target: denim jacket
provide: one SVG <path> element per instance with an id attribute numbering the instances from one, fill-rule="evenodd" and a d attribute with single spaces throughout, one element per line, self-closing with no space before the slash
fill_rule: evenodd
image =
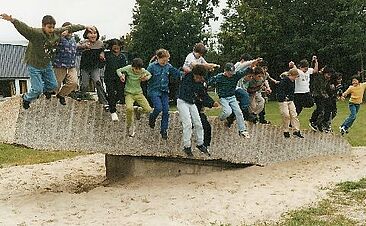
<path id="1" fill-rule="evenodd" d="M 148 82 L 148 85 L 147 90 L 148 96 L 154 95 L 158 95 L 163 92 L 169 93 L 169 76 L 172 75 L 174 76 L 174 80 L 180 78 L 182 74 L 179 70 L 175 68 L 170 64 L 169 63 L 163 66 L 162 66 L 156 61 L 155 61 L 148 66 L 147 71 L 149 71 L 150 72 L 152 76 Z"/>

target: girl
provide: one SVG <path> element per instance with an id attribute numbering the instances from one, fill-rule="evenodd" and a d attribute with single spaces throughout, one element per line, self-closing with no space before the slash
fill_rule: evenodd
<path id="1" fill-rule="evenodd" d="M 127 65 L 127 57 L 121 52 L 122 42 L 117 39 L 112 39 L 107 42 L 108 44 L 109 51 L 105 53 L 105 66 L 104 79 L 108 96 L 109 112 L 110 110 L 112 121 L 119 121 L 118 116 L 116 112 L 116 105 L 119 99 L 124 103 L 124 89 L 125 83 L 122 83 L 119 78 L 116 71 L 117 69 L 122 68 Z"/>
<path id="2" fill-rule="evenodd" d="M 103 42 L 99 40 L 99 32 L 96 27 L 93 31 L 86 30 L 83 35 L 84 40 L 78 43 L 78 48 L 82 50 L 81 60 L 80 64 L 81 80 L 81 87 L 80 89 L 82 93 L 86 93 L 87 89 L 88 89 L 90 77 L 92 79 L 97 90 L 98 99 L 101 104 L 103 104 L 105 109 L 108 110 L 108 103 L 106 98 L 106 94 L 102 85 L 100 77 L 100 70 L 104 65 L 105 58 L 103 50 Z"/>
<path id="3" fill-rule="evenodd" d="M 362 83 L 360 83 L 360 79 L 357 75 L 352 78 L 352 85 L 342 94 L 341 99 L 344 100 L 346 96 L 351 95 L 351 97 L 349 100 L 349 106 L 350 114 L 345 120 L 339 129 L 341 134 L 344 135 L 344 133 L 348 133 L 348 130 L 352 125 L 356 118 L 356 116 L 358 112 L 363 99 L 363 97 L 366 87 L 366 82 Z"/>

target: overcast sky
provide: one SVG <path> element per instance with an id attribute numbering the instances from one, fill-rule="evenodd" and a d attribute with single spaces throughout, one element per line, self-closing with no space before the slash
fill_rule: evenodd
<path id="1" fill-rule="evenodd" d="M 107 39 L 112 38 L 117 38 L 129 32 L 132 21 L 132 11 L 136 0 L 61 0 L 0 0 L 0 13 L 7 13 L 20 20 L 32 27 L 41 27 L 41 20 L 44 15 L 52 15 L 57 21 L 56 27 L 60 26 L 67 21 L 77 24 L 90 25 L 95 25 L 98 29 L 101 35 L 106 35 Z M 0 42 L 15 42 L 25 40 L 15 29 L 11 23 L 4 20 L 0 20 Z M 212 25 L 214 31 L 218 29 L 220 23 L 216 23 Z"/>

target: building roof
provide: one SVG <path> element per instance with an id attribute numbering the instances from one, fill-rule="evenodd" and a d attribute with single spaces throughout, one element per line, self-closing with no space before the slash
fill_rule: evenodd
<path id="1" fill-rule="evenodd" d="M 9 78 L 29 78 L 28 73 L 27 75 L 26 65 L 24 62 L 24 55 L 26 48 L 26 47 L 22 45 L 0 44 L 0 79 Z"/>

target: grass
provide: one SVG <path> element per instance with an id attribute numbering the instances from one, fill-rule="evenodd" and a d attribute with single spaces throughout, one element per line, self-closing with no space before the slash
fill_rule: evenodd
<path id="1" fill-rule="evenodd" d="M 79 152 L 65 151 L 45 151 L 32 149 L 13 145 L 5 144 L 0 144 L 0 168 L 5 167 L 17 165 L 21 165 L 34 164 L 50 162 L 59 160 L 67 158 L 70 158 L 81 155 L 86 153 Z"/>

